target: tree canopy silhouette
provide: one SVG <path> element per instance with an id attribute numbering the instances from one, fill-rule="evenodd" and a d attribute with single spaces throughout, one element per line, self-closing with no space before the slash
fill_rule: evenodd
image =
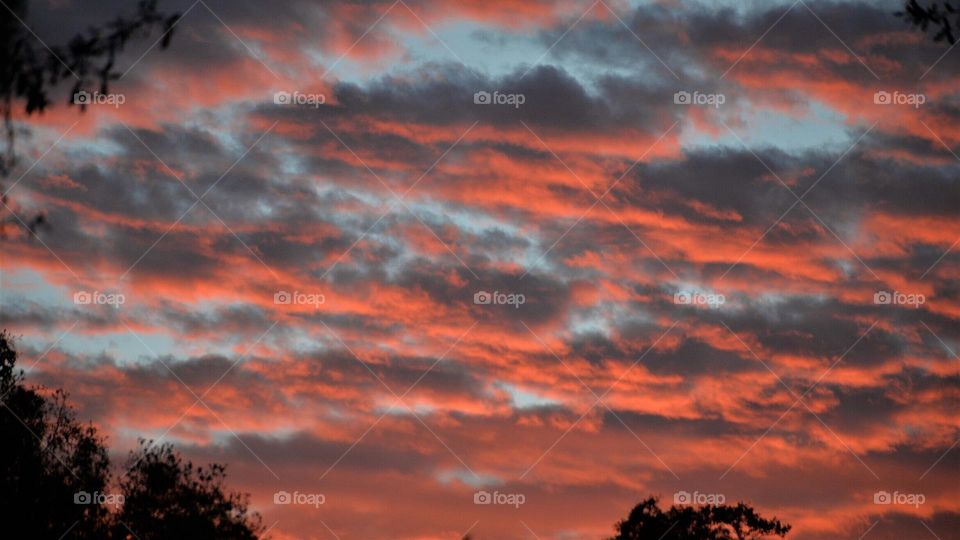
<path id="1" fill-rule="evenodd" d="M 732 506 L 727 505 L 673 506 L 664 512 L 658 507 L 656 498 L 652 497 L 639 503 L 632 509 L 627 518 L 617 523 L 615 527 L 618 534 L 608 540 L 749 540 L 772 536 L 784 537 L 791 529 L 790 525 L 784 524 L 775 518 L 767 519 L 760 517 L 753 508 L 742 503 Z"/>
<path id="2" fill-rule="evenodd" d="M 896 16 L 905 18 L 909 23 L 925 32 L 932 26 L 937 30 L 933 38 L 937 42 L 945 40 L 953 46 L 956 42 L 954 26 L 960 26 L 960 5 L 955 6 L 949 1 L 941 2 L 934 2 L 924 5 L 915 0 L 910 0 L 906 4 L 903 12 L 896 12 Z"/>
<path id="3" fill-rule="evenodd" d="M 161 28 L 160 47 L 165 48 L 169 45 L 179 14 L 164 14 L 157 10 L 157 0 L 140 0 L 135 14 L 130 18 L 118 17 L 100 28 L 92 28 L 85 33 L 73 36 L 65 46 L 57 45 L 49 46 L 41 41 L 27 25 L 28 0 L 5 0 L 0 7 L 0 115 L 3 119 L 4 131 L 4 149 L 0 153 L 0 177 L 6 177 L 16 165 L 15 144 L 17 129 L 14 119 L 14 109 L 22 102 L 25 116 L 43 112 L 52 102 L 50 92 L 67 83 L 73 89 L 64 97 L 67 105 L 74 105 L 74 95 L 96 84 L 101 93 L 107 94 L 109 84 L 122 76 L 114 68 L 117 56 L 131 39 L 137 36 L 145 36 Z M 7 223 L 33 231 L 46 223 L 44 213 L 37 213 L 24 221 L 18 218 L 0 223 L 0 238 L 5 233 Z M 4 189 L 0 201 L 5 207 L 12 204 Z M 79 103 L 82 111 L 86 103 Z"/>
<path id="4" fill-rule="evenodd" d="M 17 354 L 7 333 L 0 333 L 0 439 L 0 474 L 2 481 L 0 492 L 0 522 L 11 538 L 58 538 L 71 527 L 74 538 L 101 538 L 107 510 L 101 506 L 74 505 L 74 494 L 80 492 L 103 492 L 108 484 L 109 464 L 107 453 L 95 429 L 78 423 L 66 402 L 66 395 L 60 390 L 48 398 L 22 384 L 23 372 L 16 369 Z"/>
<path id="5" fill-rule="evenodd" d="M 115 482 L 111 475 L 108 453 L 103 439 L 92 425 L 82 425 L 68 404 L 66 393 L 58 389 L 46 397 L 40 388 L 29 388 L 24 385 L 24 373 L 16 367 L 18 356 L 10 335 L 0 331 L 0 500 L 0 537 L 61 540 L 68 531 L 71 538 L 82 539 L 197 540 L 213 538 L 231 540 L 256 540 L 263 531 L 260 515 L 248 511 L 247 496 L 228 491 L 224 486 L 225 466 L 217 464 L 199 468 L 181 458 L 171 445 L 155 445 L 145 441 L 131 454 L 123 475 Z M 117 492 L 105 498 L 114 486 Z"/>
<path id="6" fill-rule="evenodd" d="M 107 93 L 109 83 L 118 79 L 121 74 L 113 70 L 117 55 L 132 37 L 148 34 L 158 28 L 162 29 L 160 46 L 165 49 L 171 40 L 173 27 L 180 15 L 165 15 L 157 10 L 157 0 L 141 0 L 134 16 L 130 18 L 119 17 L 100 28 L 92 28 L 85 34 L 79 34 L 71 38 L 65 46 L 55 45 L 47 47 L 26 24 L 28 0 L 6 0 L 0 11 L 0 108 L 4 120 L 8 143 L 7 152 L 0 161 L 0 174 L 5 175 L 13 164 L 13 139 L 15 134 L 12 116 L 16 100 L 23 100 L 25 113 L 43 112 L 51 102 L 49 91 L 65 81 L 71 82 L 72 91 L 67 96 L 66 103 L 72 105 L 74 94 L 96 83 L 100 92 Z"/>
<path id="7" fill-rule="evenodd" d="M 170 444 L 157 446 L 142 440 L 140 450 L 131 453 L 128 474 L 120 483 L 125 503 L 116 520 L 115 538 L 123 538 L 127 530 L 136 531 L 136 537 L 142 540 L 165 540 L 214 538 L 228 540 L 255 540 L 263 529 L 259 515 L 248 513 L 247 496 L 224 491 L 225 465 L 213 464 L 206 468 L 196 467 L 190 462 L 184 462 Z"/>

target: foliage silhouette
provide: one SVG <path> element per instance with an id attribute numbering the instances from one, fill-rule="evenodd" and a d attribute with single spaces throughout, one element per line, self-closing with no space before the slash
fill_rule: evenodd
<path id="1" fill-rule="evenodd" d="M 44 396 L 42 389 L 28 388 L 23 384 L 24 374 L 16 365 L 18 356 L 9 333 L 0 332 L 0 495 L 0 537 L 61 540 L 68 531 L 71 539 L 199 540 L 203 539 L 256 540 L 263 531 L 259 515 L 248 511 L 247 497 L 224 489 L 225 467 L 216 463 L 202 469 L 184 461 L 170 445 L 152 445 L 142 440 L 139 449 L 131 454 L 126 473 L 116 482 L 112 481 L 108 454 L 104 441 L 93 426 L 79 424 L 62 389 Z M 110 492 L 115 485 L 124 498 L 103 499 L 95 495 Z M 123 502 L 118 510 L 103 503 Z"/>
<path id="2" fill-rule="evenodd" d="M 103 492 L 109 480 L 109 460 L 101 439 L 93 427 L 80 425 L 66 403 L 66 395 L 60 390 L 48 398 L 22 385 L 23 373 L 16 369 L 17 354 L 8 334 L 0 333 L 0 454 L 0 519 L 10 538 L 59 538 L 73 525 L 71 532 L 74 538 L 103 538 L 106 510 L 98 505 L 74 505 L 74 494 L 81 492 Z"/>
<path id="3" fill-rule="evenodd" d="M 130 18 L 119 17 L 100 28 L 92 28 L 85 34 L 78 34 L 68 41 L 66 46 L 46 46 L 24 22 L 27 17 L 28 0 L 5 0 L 0 7 L 0 114 L 3 118 L 5 147 L 0 154 L 0 177 L 6 177 L 16 165 L 15 143 L 17 128 L 13 118 L 18 103 L 22 102 L 26 116 L 43 112 L 51 103 L 50 92 L 67 82 L 71 84 L 72 89 L 67 96 L 66 104 L 74 105 L 74 95 L 96 84 L 100 93 L 108 93 L 108 84 L 119 79 L 121 74 L 113 70 L 117 56 L 131 39 L 161 29 L 160 46 L 165 49 L 171 40 L 173 28 L 180 16 L 164 14 L 157 10 L 157 0 L 140 0 L 135 15 Z M 5 232 L 8 224 L 24 227 L 32 232 L 46 223 L 43 213 L 38 213 L 24 222 L 18 219 L 6 221 L 0 225 L 0 236 Z M 5 191 L 0 200 L 6 206 L 12 205 Z M 86 104 L 80 104 L 81 110 L 85 109 Z"/>
<path id="4" fill-rule="evenodd" d="M 926 32 L 931 25 L 940 30 L 932 37 L 936 43 L 945 40 L 953 46 L 956 42 L 956 37 L 954 33 L 954 26 L 960 27 L 960 6 L 956 7 L 949 1 L 945 1 L 942 5 L 938 2 L 933 2 L 926 6 L 922 5 L 916 0 L 909 0 L 906 4 L 903 11 L 895 13 L 899 17 L 905 18 L 912 25 Z"/>
<path id="5" fill-rule="evenodd" d="M 216 539 L 233 540 L 255 540 L 263 530 L 259 514 L 248 514 L 247 496 L 224 491 L 225 465 L 213 464 L 206 468 L 196 467 L 190 462 L 184 462 L 170 445 L 155 446 L 150 442 L 142 440 L 139 450 L 131 453 L 128 474 L 120 483 L 124 499 L 124 505 L 116 520 L 113 537 L 122 539 L 127 531 L 135 531 L 136 537 L 142 540 Z"/>
<path id="6" fill-rule="evenodd" d="M 791 529 L 790 525 L 784 524 L 775 518 L 767 519 L 760 517 L 754 509 L 742 503 L 735 505 L 673 506 L 664 512 L 658 507 L 656 498 L 652 497 L 641 502 L 633 508 L 626 519 L 619 522 L 614 526 L 618 534 L 607 540 L 749 540 L 771 536 L 784 537 Z"/>

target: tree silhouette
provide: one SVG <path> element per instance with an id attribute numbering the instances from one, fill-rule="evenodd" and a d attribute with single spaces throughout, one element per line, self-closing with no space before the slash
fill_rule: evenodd
<path id="1" fill-rule="evenodd" d="M 59 539 L 69 528 L 74 538 L 103 538 L 106 511 L 102 506 L 74 504 L 74 495 L 81 492 L 103 492 L 108 482 L 109 459 L 101 440 L 93 426 L 81 426 L 66 402 L 66 395 L 60 390 L 48 398 L 22 384 L 23 372 L 16 369 L 17 355 L 9 335 L 4 332 L 0 334 L 0 444 L 0 523 L 6 530 L 0 536 L 14 538 Z"/>
<path id="2" fill-rule="evenodd" d="M 263 530 L 259 514 L 248 514 L 247 496 L 224 491 L 225 465 L 213 464 L 206 468 L 196 467 L 190 462 L 184 462 L 170 445 L 155 446 L 150 442 L 141 440 L 140 448 L 131 454 L 128 474 L 120 483 L 124 501 L 123 509 L 117 517 L 114 532 L 114 538 L 125 538 L 127 533 L 141 540 L 221 539 L 228 540 L 255 540 Z"/>
<path id="3" fill-rule="evenodd" d="M 3 119 L 5 147 L 0 154 L 0 177 L 6 177 L 16 164 L 15 142 L 17 130 L 14 120 L 14 110 L 21 101 L 26 116 L 43 112 L 51 103 L 50 92 L 66 83 L 70 83 L 72 89 L 66 96 L 65 103 L 75 105 L 74 95 L 96 84 L 100 93 L 107 93 L 110 82 L 117 80 L 121 75 L 113 70 L 116 58 L 131 38 L 149 34 L 161 28 L 160 47 L 166 49 L 172 36 L 173 27 L 180 16 L 164 14 L 157 10 L 157 0 L 141 0 L 134 16 L 130 18 L 119 17 L 100 28 L 92 28 L 85 34 L 79 34 L 70 39 L 65 46 L 46 46 L 26 24 L 28 0 L 6 0 L 0 3 L 0 115 Z M 0 237 L 5 232 L 7 224 L 21 225 L 32 231 L 45 223 L 44 214 L 38 213 L 24 222 L 16 218 L 0 224 Z M 6 206 L 12 204 L 0 185 L 0 201 Z M 80 102 L 81 111 L 85 109 L 85 104 Z"/>
<path id="4" fill-rule="evenodd" d="M 17 369 L 18 354 L 8 333 L 0 331 L 0 538 L 60 540 L 67 534 L 73 539 L 164 540 L 192 540 L 197 539 L 256 540 L 262 532 L 259 515 L 247 512 L 247 496 L 226 491 L 224 487 L 225 467 L 216 463 L 202 469 L 184 461 L 170 445 L 155 446 L 142 441 L 139 449 L 131 454 L 126 474 L 116 483 L 111 481 L 109 458 L 104 441 L 92 425 L 81 425 L 67 402 L 67 395 L 60 389 L 45 397 L 41 389 L 25 387 L 23 371 Z M 104 499 L 111 485 L 118 485 L 120 498 Z M 118 509 L 105 503 L 123 504 Z"/>
<path id="5" fill-rule="evenodd" d="M 772 536 L 784 537 L 791 529 L 790 525 L 784 524 L 775 518 L 767 519 L 760 517 L 754 509 L 742 503 L 735 505 L 673 506 L 666 511 L 659 509 L 657 498 L 651 497 L 641 502 L 633 508 L 626 519 L 616 523 L 615 528 L 618 534 L 608 540 L 748 540 Z"/>
<path id="6" fill-rule="evenodd" d="M 906 4 L 903 12 L 896 12 L 896 16 L 905 18 L 909 23 L 925 32 L 931 25 L 936 29 L 940 30 L 932 37 L 936 43 L 945 40 L 953 46 L 956 42 L 956 38 L 954 34 L 954 26 L 960 27 L 960 6 L 956 7 L 949 1 L 941 2 L 933 2 L 926 6 L 922 5 L 916 0 L 910 0 Z"/>
<path id="7" fill-rule="evenodd" d="M 162 28 L 161 48 L 166 48 L 172 36 L 173 27 L 180 15 L 165 15 L 157 10 L 157 0 L 141 0 L 135 15 L 131 18 L 118 17 L 101 28 L 92 28 L 85 34 L 79 34 L 70 39 L 66 46 L 45 46 L 25 24 L 28 0 L 7 0 L 0 11 L 0 110 L 3 116 L 8 140 L 7 154 L 0 162 L 0 173 L 5 175 L 13 164 L 12 143 L 15 134 L 12 115 L 16 100 L 23 100 L 25 113 L 29 116 L 35 112 L 43 112 L 51 102 L 47 92 L 64 81 L 72 82 L 72 90 L 67 97 L 66 104 L 74 104 L 73 95 L 94 82 L 98 84 L 100 92 L 106 93 L 110 82 L 118 79 L 121 75 L 113 70 L 117 54 L 122 51 L 129 40 L 137 35 L 145 35 L 158 28 Z"/>

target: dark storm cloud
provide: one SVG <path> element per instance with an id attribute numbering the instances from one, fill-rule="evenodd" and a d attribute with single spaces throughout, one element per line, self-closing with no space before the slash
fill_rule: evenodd
<path id="1" fill-rule="evenodd" d="M 590 92 L 584 84 L 562 68 L 551 66 L 538 66 L 529 71 L 518 69 L 500 78 L 492 78 L 480 72 L 458 64 L 428 64 L 411 73 L 400 76 L 384 76 L 363 86 L 342 82 L 334 89 L 338 108 L 331 107 L 331 114 L 371 115 L 403 122 L 412 122 L 442 125 L 478 121 L 500 126 L 512 125 L 519 126 L 521 121 L 546 128 L 596 130 L 603 128 L 627 127 L 640 128 L 647 126 L 665 127 L 668 116 L 658 107 L 637 105 L 637 103 L 668 103 L 672 98 L 672 91 L 647 87 L 642 80 L 607 77 L 601 82 L 599 95 Z M 524 95 L 523 105 L 475 104 L 474 94 L 481 91 Z M 633 99 L 629 103 L 611 98 L 630 94 Z"/>

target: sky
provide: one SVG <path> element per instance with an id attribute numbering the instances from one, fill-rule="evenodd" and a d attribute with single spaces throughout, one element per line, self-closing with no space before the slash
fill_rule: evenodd
<path id="1" fill-rule="evenodd" d="M 118 79 L 81 113 L 66 88 L 42 116 L 21 117 L 20 164 L 3 183 L 15 221 L 43 211 L 51 225 L 35 234 L 11 227 L 0 255 L 0 324 L 16 336 L 28 382 L 67 390 L 78 412 L 106 436 L 117 471 L 139 437 L 170 442 L 194 462 L 227 462 L 229 486 L 247 493 L 274 539 L 601 539 L 644 497 L 659 496 L 662 505 L 741 501 L 793 525 L 792 539 L 960 538 L 960 358 L 960 246 L 960 54 L 894 16 L 901 2 L 521 0 L 162 1 L 160 9 L 180 13 L 170 48 L 162 50 L 155 35 L 134 40 L 117 60 Z M 52 45 L 132 9 L 129 1 L 34 0 L 24 21 L 39 42 Z"/>

